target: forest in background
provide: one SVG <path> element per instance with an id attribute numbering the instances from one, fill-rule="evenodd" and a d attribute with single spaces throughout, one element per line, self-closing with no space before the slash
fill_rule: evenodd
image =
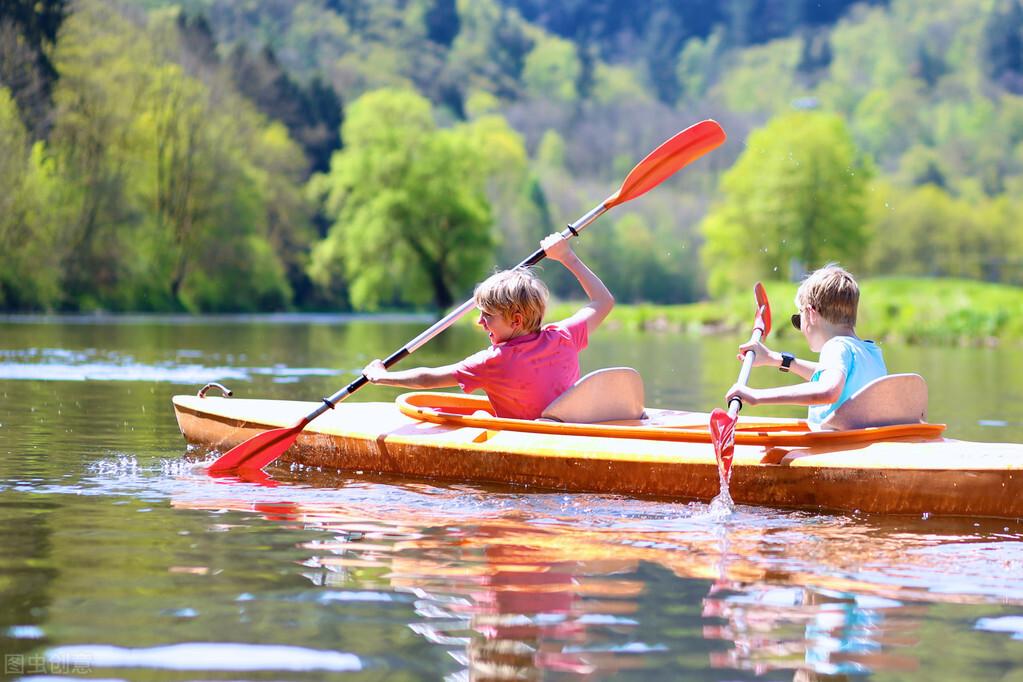
<path id="1" fill-rule="evenodd" d="M 1023 286 L 1023 9 L 1019 0 L 951 0 L 941 3 L 783 0 L 666 2 L 495 0 L 119 0 L 8 0 L 0 11 L 0 310 L 229 311 L 316 309 L 442 308 L 464 297 L 486 272 L 521 261 L 544 235 L 573 220 L 615 190 L 629 168 L 666 137 L 702 118 L 716 118 L 730 135 L 728 143 L 643 198 L 602 217 L 575 246 L 623 302 L 679 303 L 722 296 L 759 278 L 789 279 L 834 259 L 863 276 L 959 277 Z M 555 294 L 576 294 L 574 283 L 557 268 L 547 269 Z"/>

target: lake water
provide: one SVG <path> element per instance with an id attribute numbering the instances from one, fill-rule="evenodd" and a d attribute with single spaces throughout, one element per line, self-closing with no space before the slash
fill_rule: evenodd
<path id="1" fill-rule="evenodd" d="M 341 320 L 324 317 L 0 320 L 0 635 L 5 679 L 322 680 L 678 679 L 693 680 L 1023 680 L 1023 525 L 1020 521 L 812 514 L 743 506 L 725 520 L 709 514 L 706 503 L 640 500 L 273 468 L 276 488 L 210 479 L 188 462 L 169 399 L 217 379 L 241 396 L 315 400 L 347 384 L 370 358 L 389 354 L 427 326 L 423 320 Z M 1023 365 L 1019 348 L 908 348 L 885 346 L 890 371 L 919 371 L 930 381 L 932 421 L 948 422 L 950 437 L 1023 443 Z M 650 405 L 710 411 L 736 376 L 735 339 L 700 339 L 609 330 L 598 333 L 583 357 L 584 370 L 623 363 L 641 369 Z M 451 363 L 482 346 L 483 336 L 469 327 L 449 330 L 404 365 Z M 352 400 L 391 400 L 399 391 L 369 386 Z M 755 371 L 754 385 L 786 379 L 768 370 Z M 753 414 L 799 415 L 800 410 L 760 410 Z M 791 335 L 779 346 L 801 351 Z"/>

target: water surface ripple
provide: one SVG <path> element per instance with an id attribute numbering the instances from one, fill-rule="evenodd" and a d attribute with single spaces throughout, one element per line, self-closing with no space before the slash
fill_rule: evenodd
<path id="1" fill-rule="evenodd" d="M 1023 526 L 1018 521 L 816 514 L 746 507 L 723 519 L 702 503 L 583 495 L 278 467 L 268 485 L 208 478 L 180 439 L 169 403 L 170 396 L 225 377 L 239 395 L 310 399 L 346 384 L 355 369 L 415 335 L 419 323 L 317 320 L 278 322 L 255 319 L 186 324 L 22 322 L 4 327 L 0 351 L 0 632 L 6 678 L 390 680 L 568 679 L 829 680 L 855 678 L 941 680 L 1012 678 L 1023 673 Z M 920 366 L 931 383 L 933 413 L 961 437 L 1023 440 L 1016 411 L 1023 369 L 1013 354 L 990 349 L 888 350 L 894 372 Z M 730 381 L 706 368 L 726 366 L 732 343 L 608 332 L 583 356 L 590 367 L 633 363 L 643 372 L 652 404 L 709 409 Z M 470 329 L 455 329 L 424 350 L 424 364 L 465 356 L 480 342 Z M 974 387 L 940 368 L 970 363 Z M 373 387 L 359 399 L 391 399 L 395 392 Z"/>

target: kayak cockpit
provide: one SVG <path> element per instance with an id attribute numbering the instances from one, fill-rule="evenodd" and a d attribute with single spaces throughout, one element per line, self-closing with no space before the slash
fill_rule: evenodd
<path id="1" fill-rule="evenodd" d="M 401 413 L 415 420 L 451 426 L 534 433 L 688 442 L 711 442 L 708 414 L 704 413 L 646 408 L 642 418 L 629 420 L 616 420 L 597 423 L 573 423 L 539 420 L 528 420 L 497 417 L 488 399 L 484 396 L 434 392 L 411 392 L 398 396 L 396 404 Z M 740 417 L 736 430 L 735 443 L 740 444 L 774 446 L 840 445 L 909 438 L 922 439 L 939 439 L 946 425 L 920 422 L 836 431 L 813 431 L 802 419 Z"/>

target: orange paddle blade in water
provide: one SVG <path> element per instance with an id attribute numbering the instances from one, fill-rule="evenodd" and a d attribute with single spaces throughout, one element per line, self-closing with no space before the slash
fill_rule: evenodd
<path id="1" fill-rule="evenodd" d="M 726 484 L 730 481 L 730 475 L 734 453 L 736 417 L 734 418 L 721 408 L 716 408 L 712 413 L 710 419 L 710 427 L 715 453 L 722 476 Z"/>
<path id="2" fill-rule="evenodd" d="M 257 470 L 278 458 L 282 454 L 294 443 L 305 424 L 298 425 L 286 428 L 273 429 L 260 434 L 234 447 L 218 459 L 209 467 L 208 472 L 213 475 L 232 472 L 240 469 L 245 470 Z"/>

